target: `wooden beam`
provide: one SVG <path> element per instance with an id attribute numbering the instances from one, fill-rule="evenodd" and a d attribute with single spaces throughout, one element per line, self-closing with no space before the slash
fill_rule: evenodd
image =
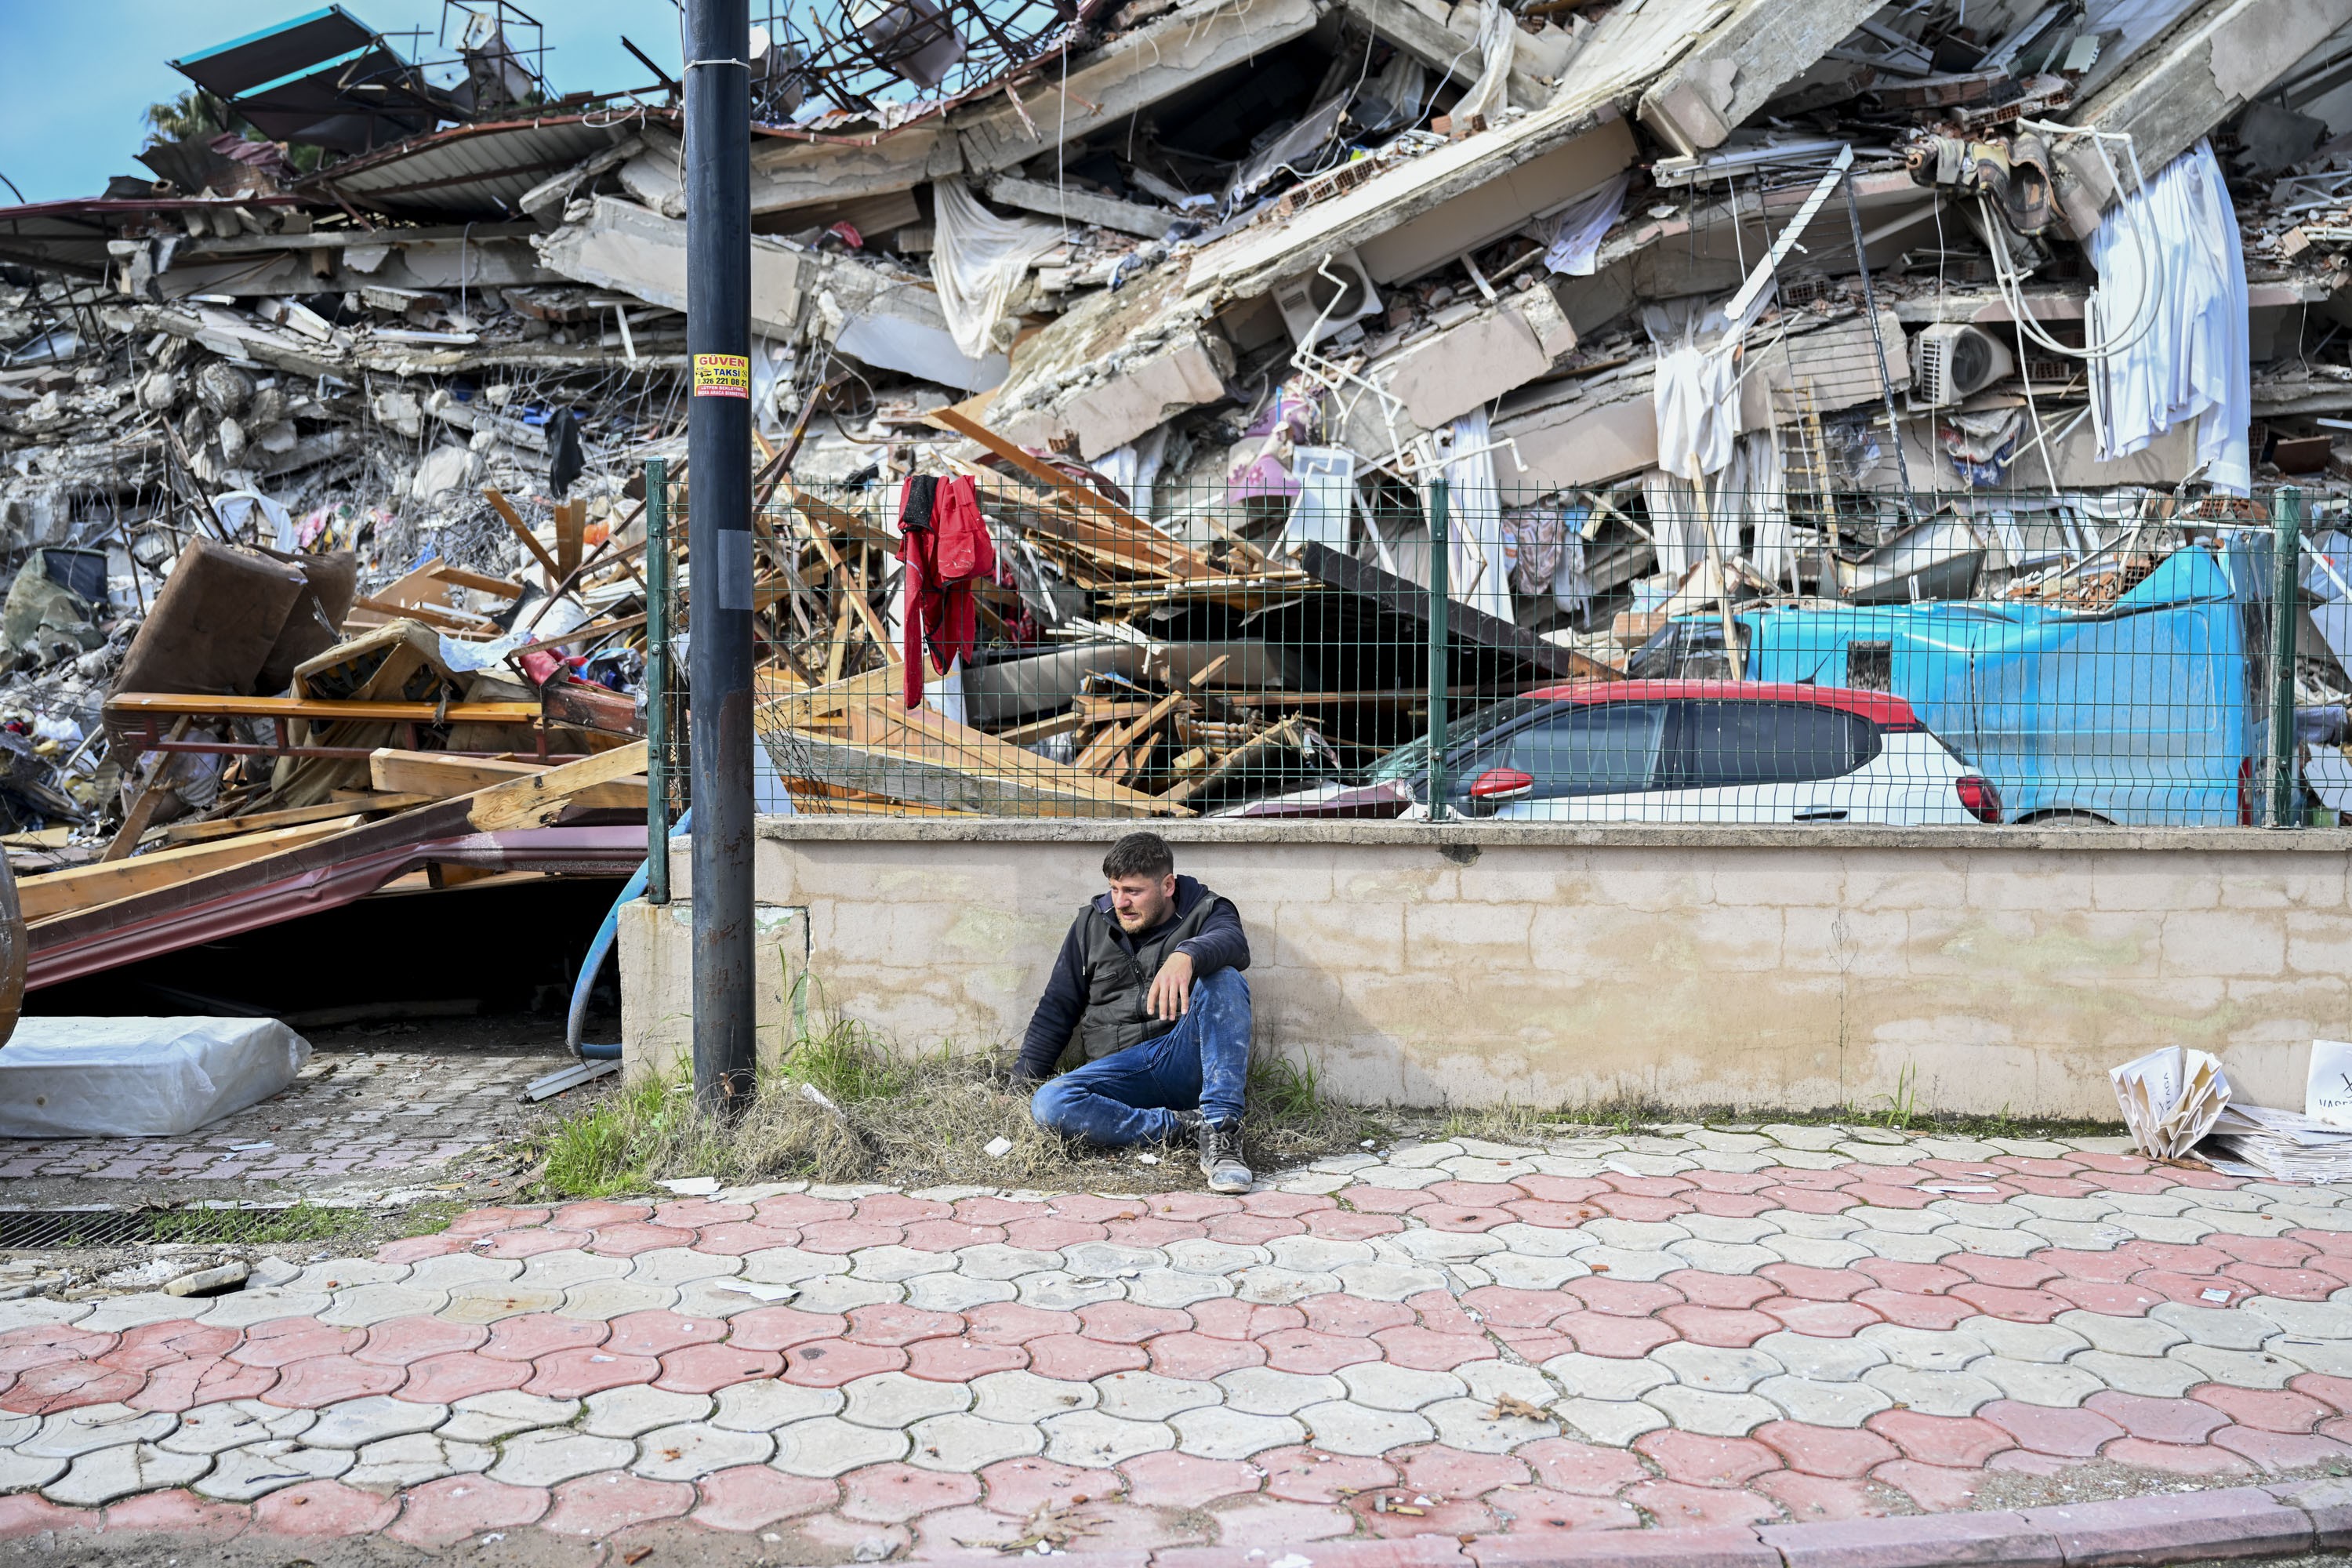
<path id="1" fill-rule="evenodd" d="M 1195 552 L 1168 539 L 1142 518 L 1024 450 L 1018 445 L 950 406 L 939 409 L 926 416 L 926 422 L 974 441 L 1025 476 L 1046 487 L 1080 516 L 1124 537 L 1127 542 L 1146 546 L 1178 577 L 1214 575 L 1208 563 Z"/>
<path id="2" fill-rule="evenodd" d="M 1090 721 L 1082 712 L 1067 711 L 996 732 L 996 739 L 1009 743 L 1024 746 L 1032 742 L 1075 731 Z"/>
<path id="3" fill-rule="evenodd" d="M 173 849 L 163 849 L 129 859 L 73 868 L 25 879 L 18 889 L 25 921 L 33 921 L 148 892 L 324 838 L 360 825 L 364 818 L 354 814 L 312 824 Z"/>
<path id="4" fill-rule="evenodd" d="M 584 500 L 558 503 L 554 510 L 555 559 L 559 569 L 558 583 L 568 583 L 578 571 L 583 554 L 586 520 L 586 503 Z"/>
<path id="5" fill-rule="evenodd" d="M 559 570 L 555 560 L 537 539 L 533 531 L 502 494 L 495 489 L 486 488 L 483 493 L 504 521 L 547 573 L 551 587 L 562 582 L 565 574 Z"/>
<path id="6" fill-rule="evenodd" d="M 481 723 L 505 724 L 535 722 L 541 715 L 541 704 L 533 702 L 495 702 L 437 704 L 429 702 L 197 695 L 171 693 L 120 693 L 106 700 L 105 710 L 109 715 L 276 718 L 324 721 L 356 720 L 383 722 Z"/>
<path id="7" fill-rule="evenodd" d="M 172 792 L 152 781 L 142 786 L 125 814 L 125 820 L 98 857 L 100 862 L 113 862 L 128 858 L 138 846 L 164 798 Z M 176 720 L 168 733 L 168 740 L 175 742 L 184 737 L 192 720 L 184 714 Z M 158 774 L 168 762 L 168 756 L 157 764 Z"/>
<path id="8" fill-rule="evenodd" d="M 529 826 L 542 826 L 555 818 L 578 795 L 592 786 L 645 773 L 648 756 L 646 742 L 639 741 L 535 774 L 497 784 L 469 796 L 468 822 L 477 831 L 491 832 Z"/>
<path id="9" fill-rule="evenodd" d="M 1180 803 L 1201 794 L 1234 770 L 1279 746 L 1297 744 L 1304 733 L 1304 721 L 1294 716 L 1234 748 L 1202 773 L 1174 784 L 1159 798 L 1171 803 Z"/>
<path id="10" fill-rule="evenodd" d="M 445 562 L 436 562 L 428 569 L 434 577 L 448 584 L 509 599 L 519 599 L 526 591 L 522 585 L 507 579 L 493 577 L 467 570 Z"/>
<path id="11" fill-rule="evenodd" d="M 391 812 L 424 805 L 441 797 L 424 794 L 373 795 L 350 799 L 352 792 L 337 792 L 339 798 L 317 805 L 202 821 L 174 823 L 164 831 L 163 843 L 172 847 L 319 822 L 358 812 Z"/>
<path id="12" fill-rule="evenodd" d="M 406 604 L 367 595 L 354 597 L 353 607 L 394 619 L 415 619 L 439 629 L 467 633 L 497 632 L 497 625 L 491 618 L 447 607 Z"/>
<path id="13" fill-rule="evenodd" d="M 551 771 L 547 765 L 532 762 L 451 757 L 446 753 L 380 748 L 370 758 L 371 781 L 379 791 L 402 792 L 419 803 L 470 794 L 515 780 L 534 777 Z M 572 804 L 586 809 L 646 810 L 648 786 L 643 778 L 624 778 L 589 786 L 572 796 Z"/>
<path id="14" fill-rule="evenodd" d="M 789 779 L 807 779 L 887 798 L 970 812 L 1063 817 L 1184 816 L 1186 809 L 1089 779 L 1065 784 L 1032 772 L 1017 778 L 906 752 L 803 731 L 771 731 L 761 737 L 780 772 Z"/>

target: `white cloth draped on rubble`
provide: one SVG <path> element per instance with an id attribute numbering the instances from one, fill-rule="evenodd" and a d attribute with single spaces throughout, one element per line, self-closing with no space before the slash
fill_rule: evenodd
<path id="1" fill-rule="evenodd" d="M 1621 216 L 1630 185 L 1631 172 L 1624 172 L 1573 201 L 1558 216 L 1544 262 L 1549 273 L 1589 277 L 1597 270 L 1597 252 L 1604 237 Z"/>
<path id="2" fill-rule="evenodd" d="M 1006 317 L 1011 298 L 1036 257 L 1062 243 L 1065 234 L 1061 225 L 1024 219 L 1004 219 L 989 211 L 955 178 L 934 182 L 936 225 L 930 268 L 945 318 L 958 349 L 971 359 L 982 359 L 1004 346 L 994 342 L 997 327 Z"/>
<path id="3" fill-rule="evenodd" d="M 1746 555 L 1759 572 L 1777 582 L 1788 574 L 1793 555 L 1786 501 L 1785 472 L 1776 431 L 1769 428 L 1741 434 L 1733 444 L 1733 457 L 1719 477 L 1710 483 L 1707 508 L 1702 510 L 1696 488 L 1691 481 L 1654 469 L 1643 479 L 1644 500 L 1660 573 L 1678 582 L 1706 557 L 1706 519 L 1712 515 L 1725 558 L 1738 556 L 1742 526 L 1753 528 L 1753 542 Z"/>
<path id="4" fill-rule="evenodd" d="M 1465 126 L 1473 116 L 1484 116 L 1491 125 L 1508 104 L 1507 81 L 1515 57 L 1518 21 L 1515 13 L 1496 0 L 1489 0 L 1482 13 L 1475 43 L 1482 59 L 1482 72 L 1448 112 L 1454 124 Z"/>
<path id="5" fill-rule="evenodd" d="M 2197 457 L 2208 483 L 2226 493 L 2247 495 L 2251 486 L 2248 290 L 2235 212 L 2209 142 L 2200 141 L 2148 181 L 2146 188 L 2125 196 L 2087 243 L 2100 282 L 2090 307 L 2097 341 L 2123 345 L 2094 368 L 2107 459 L 2137 453 L 2180 421 L 2198 419 Z"/>
<path id="6" fill-rule="evenodd" d="M 1504 535 L 1504 521 L 1489 421 L 1483 407 L 1453 420 L 1437 440 L 1449 492 L 1448 559 L 1450 597 L 1508 623 L 1514 618 L 1509 579 L 1511 561 Z"/>

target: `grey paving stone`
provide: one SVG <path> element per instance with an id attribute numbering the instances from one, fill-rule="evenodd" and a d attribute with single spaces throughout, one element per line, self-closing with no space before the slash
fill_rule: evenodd
<path id="1" fill-rule="evenodd" d="M 908 1431 L 861 1426 L 828 1415 L 796 1423 L 776 1431 L 777 1454 L 771 1464 L 787 1473 L 817 1479 L 833 1478 L 866 1466 L 906 1459 L 911 1446 Z"/>
<path id="2" fill-rule="evenodd" d="M 1106 1415 L 1127 1421 L 1163 1422 L 1181 1411 L 1222 1404 L 1224 1392 L 1213 1382 L 1175 1379 L 1142 1370 L 1110 1373 L 1093 1381 L 1097 1395 L 1095 1407 Z"/>
<path id="3" fill-rule="evenodd" d="M 177 1429 L 160 1440 L 159 1446 L 175 1452 L 210 1455 L 240 1446 L 298 1436 L 319 1419 L 315 1411 L 283 1409 L 254 1399 L 195 1406 L 181 1415 Z"/>
<path id="4" fill-rule="evenodd" d="M 1297 1413 L 1297 1417 L 1311 1434 L 1310 1441 L 1317 1447 L 1336 1453 L 1376 1458 L 1403 1445 L 1431 1441 L 1436 1433 L 1430 1422 L 1412 1412 L 1381 1408 L 1351 1400 L 1332 1401 L 1307 1406 Z"/>
<path id="5" fill-rule="evenodd" d="M 637 1439 L 635 1458 L 628 1467 L 634 1473 L 656 1480 L 691 1481 L 734 1466 L 765 1463 L 774 1452 L 775 1441 L 770 1434 L 733 1430 L 698 1421 L 662 1427 L 645 1434 Z"/>
<path id="6" fill-rule="evenodd" d="M 226 1501 L 251 1501 L 268 1493 L 303 1481 L 338 1478 L 355 1464 L 355 1455 L 349 1450 L 306 1448 L 294 1440 L 277 1440 L 231 1448 L 213 1457 L 210 1470 L 193 1483 L 193 1489 L 205 1496 Z"/>
<path id="7" fill-rule="evenodd" d="M 1045 1458 L 1087 1469 L 1110 1468 L 1139 1455 L 1174 1447 L 1177 1440 L 1173 1429 L 1163 1423 L 1124 1420 L 1088 1409 L 1048 1417 L 1041 1424 L 1046 1435 Z"/>
<path id="8" fill-rule="evenodd" d="M 1177 1433 L 1179 1448 L 1185 1453 L 1214 1460 L 1240 1460 L 1271 1448 L 1303 1443 L 1307 1429 L 1294 1417 L 1255 1415 L 1214 1405 L 1184 1410 L 1169 1418 L 1167 1425 Z"/>
<path id="9" fill-rule="evenodd" d="M 170 1412 L 136 1410 L 118 1403 L 101 1403 L 55 1413 L 43 1417 L 37 1432 L 16 1445 L 16 1452 L 30 1458 L 71 1459 L 83 1454 L 139 1442 L 160 1442 L 172 1435 L 180 1419 Z"/>
<path id="10" fill-rule="evenodd" d="M 356 1449 L 374 1442 L 407 1434 L 432 1430 L 447 1421 L 451 1411 L 447 1405 L 413 1403 L 382 1395 L 349 1400 L 323 1408 L 316 1424 L 301 1433 L 302 1443 L 310 1447 Z"/>
<path id="11" fill-rule="evenodd" d="M 76 1507 L 98 1507 L 132 1494 L 183 1486 L 198 1479 L 215 1462 L 210 1456 L 172 1452 L 148 1442 L 137 1442 L 86 1452 L 72 1460 L 64 1474 L 42 1487 L 42 1493 L 53 1502 Z"/>
<path id="12" fill-rule="evenodd" d="M 589 1395 L 581 1429 L 593 1436 L 630 1439 L 667 1426 L 709 1418 L 714 1406 L 710 1396 L 673 1392 L 642 1384 L 606 1390 Z M 742 1430 L 768 1430 L 782 1420 L 751 1426 L 725 1422 Z M 761 1384 L 734 1385 L 724 1392 L 732 1395 L 740 1388 L 759 1388 Z M 748 1408 L 750 1401 L 739 1398 L 737 1408 Z M 808 1408 L 799 1414 L 812 1415 L 824 1412 Z M 788 1386 L 763 1380 L 771 1388 Z M 817 1390 L 801 1390 L 805 1394 L 816 1394 Z"/>
<path id="13" fill-rule="evenodd" d="M 1033 1423 L 1018 1424 L 985 1419 L 976 1415 L 959 1413 L 928 1418 L 909 1428 L 912 1447 L 908 1461 L 916 1467 L 960 1474 L 972 1474 L 992 1463 L 1041 1453 L 1045 1443 L 1043 1430 Z"/>
<path id="14" fill-rule="evenodd" d="M 517 1486 L 551 1486 L 583 1475 L 625 1467 L 635 1456 L 635 1445 L 626 1439 L 595 1436 L 566 1430 L 532 1430 L 517 1435 L 502 1444 L 499 1459 L 488 1473 L 493 1479 Z"/>
<path id="15" fill-rule="evenodd" d="M 972 1395 L 967 1386 L 917 1378 L 892 1371 L 856 1379 L 842 1387 L 845 1399 L 842 1418 L 855 1424 L 888 1429 L 900 1429 L 921 1418 L 969 1409 Z"/>

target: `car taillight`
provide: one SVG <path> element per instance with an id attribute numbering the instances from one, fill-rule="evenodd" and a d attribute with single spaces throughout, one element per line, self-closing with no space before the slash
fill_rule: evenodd
<path id="1" fill-rule="evenodd" d="M 2002 818 L 2002 804 L 1996 787 L 1990 780 L 1978 775 L 1965 775 L 1955 780 L 1954 785 L 1957 796 L 1965 809 L 1979 821 L 1990 824 L 1999 824 Z"/>
<path id="2" fill-rule="evenodd" d="M 2252 826 L 2257 825 L 2257 797 L 2254 758 L 2242 758 L 2238 772 L 2238 820 L 2241 826 Z"/>

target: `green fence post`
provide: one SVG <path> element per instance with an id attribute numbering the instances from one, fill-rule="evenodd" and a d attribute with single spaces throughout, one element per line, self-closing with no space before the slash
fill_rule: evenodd
<path id="1" fill-rule="evenodd" d="M 671 900 L 667 839 L 670 832 L 668 744 L 672 674 L 669 586 L 670 565 L 666 459 L 648 458 L 645 469 L 646 566 L 647 647 L 644 682 L 646 698 L 648 860 L 646 899 L 659 906 Z"/>
<path id="2" fill-rule="evenodd" d="M 1440 476 L 1431 482 L 1429 510 L 1430 557 L 1428 628 L 1428 787 L 1431 821 L 1447 819 L 1444 765 L 1447 739 L 1447 700 L 1450 677 L 1448 611 L 1450 601 L 1450 553 L 1447 480 Z"/>
<path id="3" fill-rule="evenodd" d="M 2297 826 L 2296 815 L 2294 668 L 2298 633 L 2301 497 L 2296 487 L 2284 487 L 2274 494 L 2274 511 L 2271 734 L 2272 779 L 2270 825 L 2274 827 Z"/>

